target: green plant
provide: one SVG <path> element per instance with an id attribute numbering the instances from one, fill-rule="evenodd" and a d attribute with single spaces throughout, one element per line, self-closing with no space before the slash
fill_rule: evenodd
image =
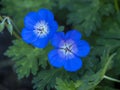
<path id="1" fill-rule="evenodd" d="M 7 17 L 7 20 L 9 20 L 12 24 L 14 30 L 8 28 L 9 31 L 13 33 L 13 34 L 16 38 L 18 38 L 13 41 L 13 45 L 9 47 L 9 49 L 4 53 L 9 57 L 15 62 L 14 66 L 16 70 L 19 79 L 24 78 L 22 77 L 27 77 L 31 74 L 33 75 L 33 79 L 34 89 L 39 90 L 43 90 L 45 89 L 50 90 L 51 88 L 59 90 L 118 90 L 114 87 L 116 86 L 110 86 L 116 82 L 106 81 L 108 80 L 101 81 L 105 78 L 114 81 L 119 82 L 119 81 L 106 76 L 106 75 L 114 77 L 118 79 L 119 79 L 120 73 L 120 38 L 120 12 L 119 8 L 120 2 L 119 0 L 52 0 L 54 1 L 48 0 L 28 0 L 30 1 L 24 0 L 2 0 L 3 7 L 0 13 L 4 16 L 4 14 L 11 17 L 13 19 L 11 19 Z M 49 44 L 46 49 L 41 49 L 35 48 L 27 44 L 21 40 L 20 36 L 20 32 L 23 27 L 23 19 L 26 14 L 31 11 L 35 11 L 42 7 L 50 9 L 54 12 L 55 16 L 58 21 L 59 25 L 64 25 L 66 31 L 67 28 L 74 29 L 76 29 L 83 33 L 83 39 L 87 39 L 91 46 L 91 51 L 89 56 L 84 59 L 83 60 L 84 65 L 83 65 L 82 69 L 77 72 L 73 73 L 68 72 L 63 69 L 56 69 L 49 64 L 47 56 L 48 52 L 48 51 L 52 49 L 52 48 Z M 8 21 L 7 21 L 5 20 L 6 16 L 1 18 L 0 19 L 2 22 L 0 25 L 0 31 L 2 31 L 4 27 L 2 26 L 8 26 Z M 62 26 L 59 30 L 60 31 L 64 29 Z M 105 82 L 111 82 L 111 84 L 107 83 Z M 17 27 L 21 28 L 20 29 L 15 28 Z"/>

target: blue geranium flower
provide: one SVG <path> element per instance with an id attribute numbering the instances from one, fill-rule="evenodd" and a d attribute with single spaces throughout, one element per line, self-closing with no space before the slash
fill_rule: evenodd
<path id="1" fill-rule="evenodd" d="M 56 33 L 52 39 L 51 44 L 52 42 L 52 44 L 55 48 L 55 49 L 51 51 L 48 55 L 50 64 L 54 65 L 53 66 L 58 68 L 63 67 L 65 68 L 65 70 L 72 72 L 79 70 L 82 66 L 82 62 L 80 58 L 80 57 L 84 57 L 87 56 L 90 50 L 90 47 L 88 43 L 84 40 L 80 40 L 81 36 L 81 35 L 78 31 L 74 30 L 70 30 L 72 31 L 67 32 L 65 36 L 63 32 L 60 32 Z"/>
<path id="2" fill-rule="evenodd" d="M 57 23 L 54 19 L 54 17 L 51 11 L 50 11 L 46 9 L 41 9 L 37 12 L 32 12 L 28 13 L 24 19 L 24 23 L 25 25 L 24 29 L 23 29 L 21 34 L 22 36 L 22 38 L 26 43 L 31 44 L 36 47 L 41 48 L 47 47 L 45 46 L 47 45 L 50 38 L 51 38 L 58 28 L 58 24 Z"/>

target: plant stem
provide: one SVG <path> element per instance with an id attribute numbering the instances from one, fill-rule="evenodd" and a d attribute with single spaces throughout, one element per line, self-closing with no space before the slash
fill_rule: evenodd
<path id="1" fill-rule="evenodd" d="M 116 11 L 119 12 L 119 7 L 118 0 L 114 0 L 114 3 Z"/>
<path id="2" fill-rule="evenodd" d="M 116 54 L 117 53 L 114 53 L 110 56 L 109 56 L 108 60 L 104 67 L 102 74 L 103 74 L 103 79 L 104 77 L 106 72 L 110 63 L 111 63 L 111 61 Z M 107 57 L 108 57 L 108 56 L 107 55 Z"/>
<path id="3" fill-rule="evenodd" d="M 13 35 L 18 39 L 20 39 L 20 36 L 14 31 L 13 30 Z"/>
<path id="4" fill-rule="evenodd" d="M 120 80 L 113 78 L 112 78 L 108 76 L 104 75 L 104 78 L 109 80 L 112 81 L 120 83 Z"/>

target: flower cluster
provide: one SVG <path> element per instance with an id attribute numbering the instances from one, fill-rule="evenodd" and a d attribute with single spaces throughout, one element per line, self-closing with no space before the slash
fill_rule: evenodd
<path id="1" fill-rule="evenodd" d="M 22 38 L 26 43 L 31 44 L 36 47 L 41 48 L 45 48 L 50 40 L 55 49 L 49 52 L 48 56 L 50 64 L 54 66 L 55 67 L 59 68 L 64 67 L 65 70 L 72 72 L 79 70 L 82 66 L 82 62 L 80 58 L 80 57 L 84 57 L 87 56 L 90 50 L 90 47 L 88 43 L 84 40 L 80 40 L 81 38 L 81 33 L 80 33 L 76 30 L 71 30 L 64 34 L 64 32 L 56 32 L 58 28 L 58 24 L 57 23 L 54 19 L 53 13 L 46 9 L 41 9 L 37 12 L 31 12 L 25 17 L 24 22 L 25 26 L 23 30 L 22 31 Z"/>

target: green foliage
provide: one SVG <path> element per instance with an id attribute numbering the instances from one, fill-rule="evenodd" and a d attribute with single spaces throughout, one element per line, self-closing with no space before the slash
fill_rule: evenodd
<path id="1" fill-rule="evenodd" d="M 75 84 L 75 83 L 71 81 L 69 82 L 61 80 L 63 79 L 57 78 L 56 81 L 57 86 L 56 87 L 57 90 L 76 90 L 76 88 L 74 84 Z"/>
<path id="2" fill-rule="evenodd" d="M 95 87 L 99 82 L 100 84 L 100 82 L 103 78 L 105 74 L 108 69 L 108 68 L 112 61 L 112 58 L 116 55 L 114 54 L 110 56 L 109 57 L 107 52 L 107 55 L 104 53 L 101 59 L 103 60 L 101 62 L 102 66 L 101 64 L 101 69 L 96 73 L 88 76 L 87 73 L 85 77 L 84 75 L 82 79 L 83 80 L 83 84 L 81 86 L 80 84 L 79 90 L 87 90 L 95 88 Z"/>
<path id="3" fill-rule="evenodd" d="M 83 83 L 79 80 L 75 82 L 71 81 L 63 80 L 59 78 L 56 78 L 56 89 L 59 90 L 77 90 L 79 86 L 83 85 L 81 84 Z"/>
<path id="4" fill-rule="evenodd" d="M 9 48 L 5 54 L 6 55 L 10 57 L 11 57 L 12 61 L 13 59 L 15 63 L 16 72 L 18 73 L 18 77 L 21 78 L 26 77 L 24 76 L 28 77 L 31 72 L 34 76 L 36 74 L 39 68 L 39 66 L 40 64 L 42 68 L 45 68 L 47 64 L 47 60 L 46 62 L 47 59 L 43 56 L 45 55 L 45 51 L 44 51 L 41 49 L 33 48 L 32 46 L 28 45 L 21 40 L 17 40 L 13 41 L 13 43 L 14 45 L 10 47 Z"/>
<path id="5" fill-rule="evenodd" d="M 19 25 L 20 28 L 24 27 L 23 26 L 23 19 L 26 14 L 31 11 L 36 11 L 40 9 L 41 8 L 47 8 L 51 9 L 54 5 L 53 1 L 52 3 L 51 0 L 28 0 L 30 1 L 26 0 L 1 0 L 2 5 L 3 3 L 4 8 L 0 11 L 2 14 L 6 14 L 14 18 L 15 23 Z"/>
<path id="6" fill-rule="evenodd" d="M 56 85 L 57 90 L 89 90 L 94 89 L 97 84 L 100 83 L 101 80 L 103 79 L 106 72 L 108 68 L 108 67 L 110 64 L 112 60 L 112 58 L 116 55 L 114 54 L 110 56 L 109 57 L 108 53 L 104 53 L 101 59 L 102 59 L 102 60 L 101 64 L 105 64 L 103 65 L 102 65 L 100 70 L 99 71 L 95 73 L 90 75 L 91 74 L 86 73 L 85 76 L 83 76 L 79 79 L 80 80 L 75 82 L 71 81 L 62 81 L 61 79 L 57 79 L 57 83 L 56 81 L 57 87 Z"/>
<path id="7" fill-rule="evenodd" d="M 50 66 L 47 61 L 48 61 L 47 55 L 49 51 L 53 48 L 49 45 L 45 49 L 41 49 L 35 48 L 27 44 L 20 39 L 19 40 L 15 40 L 13 41 L 13 45 L 9 47 L 5 54 L 6 55 L 12 59 L 15 63 L 15 69 L 17 73 L 19 78 L 28 77 L 31 72 L 34 76 L 32 81 L 34 85 L 34 89 L 37 90 L 48 90 L 52 89 L 63 90 L 117 90 L 114 86 L 115 83 L 104 79 L 104 75 L 106 74 L 113 77 L 117 79 L 120 77 L 120 22 L 120 12 L 119 8 L 120 2 L 119 0 L 51 0 L 28 0 L 30 1 L 24 0 L 2 0 L 1 3 L 3 4 L 3 8 L 0 12 L 1 14 L 5 14 L 12 17 L 15 22 L 15 23 L 18 27 L 23 28 L 23 19 L 26 14 L 31 11 L 36 11 L 40 9 L 41 8 L 47 8 L 51 10 L 52 10 L 55 15 L 55 17 L 58 22 L 60 26 L 58 30 L 59 31 L 67 30 L 71 29 L 75 29 L 79 30 L 82 34 L 84 39 L 85 39 L 89 42 L 91 47 L 91 51 L 88 57 L 87 57 L 81 60 L 83 60 L 83 67 L 77 72 L 73 72 L 75 73 L 68 72 L 63 69 L 54 69 L 56 68 Z M 2 30 L 4 25 L 1 22 L 0 27 L 1 32 Z M 85 38 L 86 36 L 90 36 L 86 38 Z"/>
<path id="8" fill-rule="evenodd" d="M 37 76 L 33 79 L 34 87 L 35 88 L 37 88 L 37 90 L 45 90 L 43 89 L 47 88 L 47 90 L 50 90 L 50 88 L 54 88 L 55 84 L 56 84 L 56 89 L 59 90 L 87 90 L 95 88 L 95 86 L 101 82 L 104 78 L 104 76 L 107 70 L 111 68 L 111 67 L 108 66 L 111 64 L 112 60 L 115 55 L 116 54 L 111 54 L 113 55 L 109 56 L 109 52 L 104 52 L 102 57 L 101 58 L 102 61 L 99 64 L 99 65 L 101 68 L 96 72 L 92 73 L 90 69 L 89 71 L 84 73 L 84 76 L 81 76 L 80 78 L 79 74 L 75 73 L 72 73 L 66 72 L 61 69 L 54 69 L 50 68 L 50 70 L 43 70 L 39 72 Z M 80 71 L 79 73 L 81 73 Z M 76 78 L 78 79 L 75 79 Z M 55 82 L 56 80 L 56 83 Z"/>
<path id="9" fill-rule="evenodd" d="M 50 87 L 53 87 L 53 85 L 55 85 L 55 77 L 58 75 L 59 72 L 58 72 L 58 70 L 55 69 L 51 69 L 51 70 L 43 70 L 39 72 L 38 75 L 33 79 L 33 82 L 35 85 L 34 85 L 34 88 L 38 88 L 36 90 L 44 90 L 45 87 L 47 88 L 47 90 L 50 90 Z M 48 74 L 49 73 L 49 74 Z M 47 87 L 46 86 L 47 86 Z"/>
<path id="10" fill-rule="evenodd" d="M 93 31 L 94 31 L 101 26 L 102 18 L 103 20 L 104 16 L 108 16 L 110 14 L 114 12 L 114 8 L 112 3 L 111 2 L 113 1 L 107 0 L 73 0 L 75 1 L 68 0 L 62 1 L 64 0 L 59 0 L 60 7 L 64 7 L 63 6 L 69 10 L 71 12 L 68 14 L 68 18 L 67 23 L 69 24 L 73 24 L 73 27 L 81 31 L 82 30 L 88 37 L 92 32 Z M 74 3 L 76 4 L 73 4 Z"/>
<path id="11" fill-rule="evenodd" d="M 67 17 L 67 21 L 65 23 L 69 25 L 72 24 L 72 27 L 83 32 L 88 36 L 94 31 L 98 30 L 99 27 L 101 27 L 101 23 L 103 19 L 104 21 L 105 16 L 108 16 L 114 13 L 115 12 L 114 10 L 113 1 L 111 0 L 73 0 L 75 1 L 67 0 L 58 0 L 60 1 L 52 0 L 54 1 L 46 0 L 29 0 L 29 3 L 27 0 L 23 0 L 19 1 L 15 0 L 10 1 L 8 0 L 2 0 L 2 4 L 3 3 L 5 7 L 6 8 L 2 9 L 1 13 L 6 13 L 11 16 L 15 15 L 13 14 L 15 13 L 20 13 L 18 14 L 13 17 L 15 22 L 21 27 L 23 26 L 23 21 L 22 21 L 25 15 L 30 11 L 36 11 L 40 9 L 38 8 L 44 8 L 42 7 L 48 8 L 53 10 L 55 11 L 53 12 L 59 13 L 59 10 L 54 10 L 54 8 L 58 8 L 63 9 L 65 8 L 68 12 L 67 14 L 66 12 L 66 16 L 61 13 L 62 14 L 58 16 Z M 21 13 L 18 12 L 23 12 Z M 9 6 L 8 4 L 9 2 Z"/>
<path id="12" fill-rule="evenodd" d="M 113 17 L 115 18 L 107 18 L 106 22 L 105 22 L 103 27 L 105 27 L 103 29 L 104 33 L 100 32 L 100 37 L 102 37 L 98 39 L 97 43 L 100 45 L 111 47 L 113 47 L 113 48 L 112 52 L 116 52 L 116 57 L 115 55 L 114 61 L 112 65 L 112 68 L 109 73 L 110 75 L 116 77 L 117 79 L 119 74 L 120 76 L 120 68 L 119 70 L 120 66 L 120 25 L 119 27 L 120 23 L 120 16 L 119 18 L 120 14 L 120 13 L 118 13 Z"/>

